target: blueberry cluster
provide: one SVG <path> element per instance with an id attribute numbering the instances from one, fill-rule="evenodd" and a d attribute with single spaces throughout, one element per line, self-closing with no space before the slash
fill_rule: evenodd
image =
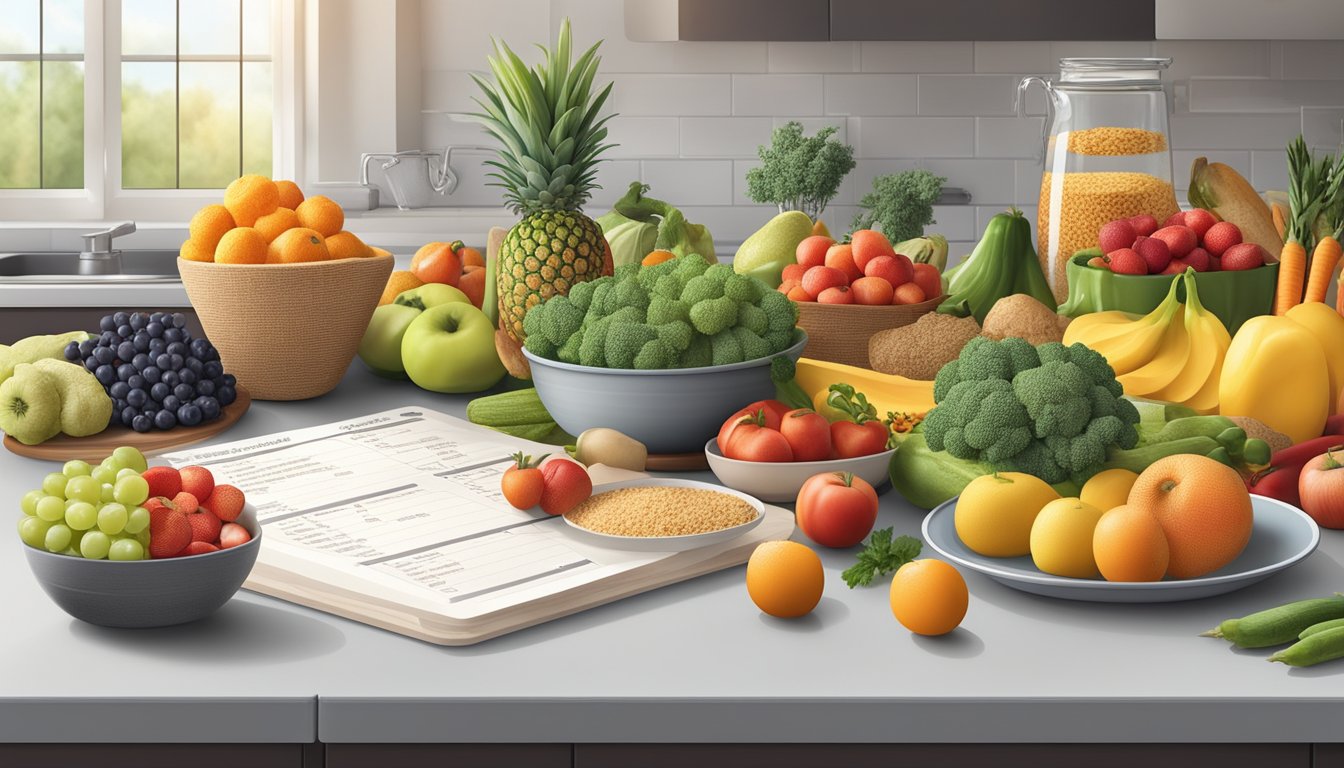
<path id="1" fill-rule="evenodd" d="M 63 350 L 66 360 L 84 365 L 106 389 L 115 404 L 109 424 L 125 426 L 142 433 L 155 429 L 168 430 L 180 425 L 190 427 L 218 418 L 222 409 L 236 400 L 236 378 L 224 372 L 217 350 L 204 338 L 193 339 L 186 327 L 186 318 L 180 313 L 118 313 L 103 317 L 100 322 L 100 335 L 84 342 L 72 342 Z"/>

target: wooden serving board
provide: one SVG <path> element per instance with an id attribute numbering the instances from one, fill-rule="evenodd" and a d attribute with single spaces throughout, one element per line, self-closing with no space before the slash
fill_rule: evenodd
<path id="1" fill-rule="evenodd" d="M 61 435 L 37 445 L 26 445 L 6 435 L 3 440 L 4 447 L 12 453 L 34 459 L 61 462 L 78 459 L 97 465 L 118 446 L 133 446 L 147 456 L 194 444 L 218 435 L 233 426 L 248 410 L 252 401 L 246 387 L 237 384 L 235 401 L 223 409 L 220 418 L 192 427 L 179 427 L 169 430 L 153 430 L 147 433 L 139 433 L 127 427 L 114 426 L 99 434 L 80 438 Z"/>
<path id="2" fill-rule="evenodd" d="M 456 646 L 469 645 L 675 583 L 746 563 L 756 547 L 766 541 L 787 539 L 794 530 L 794 515 L 786 509 L 766 504 L 764 520 L 756 528 L 729 542 L 675 554 L 650 564 L 507 609 L 466 620 L 454 619 L 339 587 L 266 563 L 265 549 L 244 585 L 248 589 L 437 645 Z"/>

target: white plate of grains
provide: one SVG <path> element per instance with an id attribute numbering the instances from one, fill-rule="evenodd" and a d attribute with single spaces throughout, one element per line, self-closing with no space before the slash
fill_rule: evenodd
<path id="1" fill-rule="evenodd" d="M 671 478 L 639 478 L 597 485 L 591 497 L 563 516 L 567 525 L 586 539 L 604 546 L 628 550 L 668 552 L 690 550 L 731 540 L 755 528 L 764 519 L 765 507 L 761 501 L 746 494 L 714 484 Z"/>

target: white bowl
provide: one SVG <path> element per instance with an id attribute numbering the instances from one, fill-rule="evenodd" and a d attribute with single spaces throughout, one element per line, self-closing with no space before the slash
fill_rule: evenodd
<path id="1" fill-rule="evenodd" d="M 697 489 L 726 494 L 740 499 L 750 505 L 756 514 L 751 520 L 733 527 L 703 533 L 674 536 L 626 536 L 604 533 L 585 528 L 573 522 L 567 514 L 563 521 L 582 538 L 601 546 L 635 551 L 673 552 L 694 549 L 720 543 L 734 539 L 757 527 L 764 520 L 765 508 L 761 501 L 746 494 L 707 483 L 677 478 L 645 478 L 600 484 L 593 489 L 593 496 L 623 488 L 640 487 L 676 487 Z"/>
<path id="2" fill-rule="evenodd" d="M 719 451 L 716 439 L 710 439 L 704 447 L 710 468 L 719 480 L 726 486 L 771 503 L 794 503 L 803 484 L 814 475 L 833 472 L 851 472 L 877 489 L 889 480 L 888 468 L 894 449 L 861 457 L 804 462 L 753 462 L 727 458 Z"/>

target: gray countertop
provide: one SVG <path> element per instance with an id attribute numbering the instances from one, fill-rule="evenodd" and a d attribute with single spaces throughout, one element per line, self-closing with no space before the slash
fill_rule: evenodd
<path id="1" fill-rule="evenodd" d="M 741 567 L 714 574 L 469 647 L 438 647 L 254 594 L 243 592 L 211 619 L 185 627 L 139 631 L 102 630 L 71 619 L 46 598 L 28 572 L 17 535 L 0 535 L 0 570 L 8 629 L 0 638 L 0 741 L 171 742 L 209 741 L 346 742 L 1121 742 L 1319 742 L 1344 740 L 1344 661 L 1301 671 L 1265 663 L 1266 652 L 1235 652 L 1222 642 L 1195 636 L 1223 619 L 1291 600 L 1344 590 L 1344 532 L 1326 531 L 1319 551 L 1291 571 L 1235 594 L 1192 603 L 1144 606 L 1066 602 L 1022 594 L 970 573 L 971 607 L 962 628 L 944 638 L 913 637 L 891 618 L 885 585 L 849 590 L 840 577 L 853 552 L 822 551 L 828 585 L 815 614 L 790 622 L 759 614 L 746 595 Z M 299 403 L 259 403 L 221 442 L 346 418 L 414 403 L 460 415 L 467 399 L 436 395 L 369 376 L 356 363 L 337 392 Z M 54 466 L 0 452 L 0 494 L 16 517 L 19 496 Z M 891 492 L 884 494 L 878 525 L 917 535 L 922 515 Z"/>

